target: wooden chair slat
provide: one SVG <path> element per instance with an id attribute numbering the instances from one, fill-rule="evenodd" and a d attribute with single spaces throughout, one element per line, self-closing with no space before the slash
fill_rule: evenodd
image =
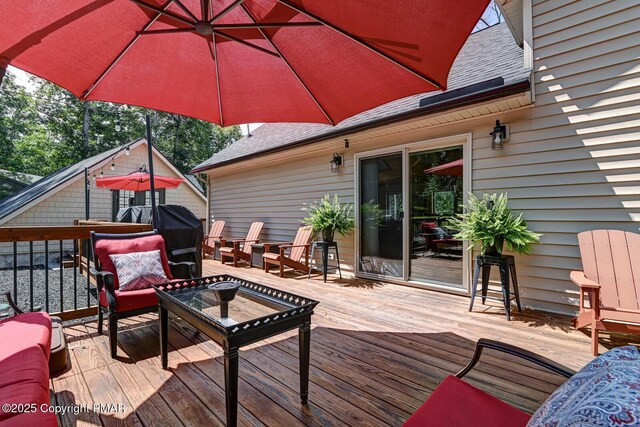
<path id="1" fill-rule="evenodd" d="M 222 232 L 226 223 L 224 220 L 217 220 L 212 223 L 209 233 L 209 237 L 212 238 L 220 236 L 222 236 Z"/>
<path id="2" fill-rule="evenodd" d="M 259 222 L 254 222 L 250 227 L 245 240 L 250 241 L 254 240 L 258 240 L 260 234 L 265 223 Z M 251 253 L 251 243 L 245 243 L 242 248 L 242 252 L 249 254 Z"/>
<path id="3" fill-rule="evenodd" d="M 640 309 L 640 235 L 633 233 L 626 233 L 627 246 L 629 250 L 629 262 L 631 266 L 633 278 L 636 300 L 638 304 L 638 309 Z"/>
<path id="4" fill-rule="evenodd" d="M 634 284 L 632 267 L 631 267 L 626 237 L 624 231 L 614 230 L 609 230 L 609 239 L 611 247 L 611 256 L 613 261 L 615 274 L 615 280 L 619 302 L 619 307 L 630 309 L 634 309 L 638 308 L 638 302 L 636 296 L 636 292 Z"/>
<path id="5" fill-rule="evenodd" d="M 598 275 L 596 282 L 602 285 L 600 293 L 601 305 L 613 307 L 619 306 L 619 299 L 611 250 L 611 246 L 609 230 L 593 230 L 594 245 L 596 260 Z"/>
<path id="6" fill-rule="evenodd" d="M 298 229 L 296 236 L 293 242 L 294 247 L 291 249 L 290 258 L 295 261 L 300 261 L 304 253 L 305 248 L 301 246 L 294 246 L 297 245 L 304 245 L 308 243 L 310 239 L 312 231 L 312 226 L 305 226 Z"/>

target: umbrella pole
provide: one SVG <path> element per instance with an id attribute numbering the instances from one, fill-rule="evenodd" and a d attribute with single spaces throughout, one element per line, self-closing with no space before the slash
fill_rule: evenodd
<path id="1" fill-rule="evenodd" d="M 85 219 L 89 221 L 90 215 L 90 188 L 89 173 L 87 168 L 86 167 L 84 171 L 85 187 Z"/>
<path id="2" fill-rule="evenodd" d="M 156 209 L 155 186 L 155 181 L 153 165 L 153 155 L 151 133 L 150 117 L 147 113 L 146 118 L 146 135 L 148 151 L 148 164 L 149 168 L 150 190 L 150 194 L 152 214 L 152 224 L 155 229 L 157 226 L 157 213 Z"/>

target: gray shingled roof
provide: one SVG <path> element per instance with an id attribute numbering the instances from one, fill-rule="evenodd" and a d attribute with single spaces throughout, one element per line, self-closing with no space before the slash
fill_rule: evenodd
<path id="1" fill-rule="evenodd" d="M 194 168 L 194 171 L 211 168 L 221 163 L 225 163 L 266 152 L 312 138 L 317 138 L 342 130 L 362 125 L 372 121 L 418 109 L 420 100 L 429 97 L 440 95 L 443 92 L 430 92 L 415 95 L 391 102 L 351 117 L 334 126 L 322 124 L 298 123 L 271 123 L 265 124 L 254 130 L 251 137 L 243 137 Z M 528 78 L 530 71 L 524 69 L 523 51 L 516 43 L 506 24 L 502 23 L 475 33 L 470 36 L 454 63 L 448 79 L 448 92 L 483 82 L 498 77 L 503 77 L 505 86 Z"/>
<path id="2" fill-rule="evenodd" d="M 83 173 L 85 168 L 91 168 L 116 154 L 122 147 L 117 147 L 100 154 L 66 167 L 62 168 L 15 193 L 1 200 L 0 201 L 0 221 L 26 204 L 32 202 L 48 192 Z"/>

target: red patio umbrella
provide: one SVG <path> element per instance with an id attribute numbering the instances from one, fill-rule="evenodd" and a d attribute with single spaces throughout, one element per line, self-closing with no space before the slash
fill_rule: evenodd
<path id="1" fill-rule="evenodd" d="M 182 114 L 224 125 L 252 122 L 315 122 L 335 124 L 350 116 L 392 100 L 413 94 L 446 88 L 448 74 L 453 61 L 490 0 L 215 0 L 0 0 L 2 23 L 0 27 L 0 79 L 6 65 L 10 64 L 63 86 L 83 100 L 98 100 L 135 105 Z"/>
<path id="2" fill-rule="evenodd" d="M 437 175 L 458 176 L 463 176 L 463 159 L 459 159 L 452 162 L 436 166 L 425 170 L 424 173 L 432 173 Z"/>
<path id="3" fill-rule="evenodd" d="M 146 191 L 150 190 L 151 186 L 151 180 L 148 172 L 138 171 L 126 175 L 105 177 L 96 179 L 96 186 L 113 190 Z M 177 188 L 184 180 L 180 178 L 154 175 L 154 189 L 168 189 Z"/>

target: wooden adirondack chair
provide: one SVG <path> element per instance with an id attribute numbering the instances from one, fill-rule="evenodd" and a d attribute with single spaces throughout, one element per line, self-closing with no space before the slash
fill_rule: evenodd
<path id="1" fill-rule="evenodd" d="M 640 234 L 615 230 L 594 230 L 578 234 L 583 270 L 571 272 L 571 280 L 580 287 L 580 313 L 574 320 L 575 328 L 591 327 L 592 351 L 594 356 L 598 356 L 598 333 L 602 330 L 636 333 L 640 333 Z M 585 294 L 588 298 L 589 306 L 585 306 Z"/>
<path id="2" fill-rule="evenodd" d="M 211 225 L 208 235 L 204 237 L 202 244 L 202 258 L 205 259 L 206 255 L 215 253 L 215 242 L 222 240 L 222 234 L 224 227 L 226 223 L 224 220 L 215 220 Z"/>
<path id="3" fill-rule="evenodd" d="M 239 240 L 226 240 L 225 243 L 232 243 L 233 247 L 224 246 L 220 248 L 221 263 L 225 264 L 225 258 L 232 258 L 234 267 L 238 266 L 238 260 L 242 260 L 249 261 L 251 256 L 251 243 L 259 243 L 259 236 L 264 225 L 261 221 L 252 223 L 245 239 Z"/>
<path id="4" fill-rule="evenodd" d="M 279 265 L 279 277 L 284 277 L 284 267 L 288 266 L 296 270 L 300 270 L 305 272 L 309 272 L 309 255 L 310 241 L 313 230 L 311 226 L 299 227 L 293 242 L 278 243 L 279 250 L 278 254 L 268 252 L 266 247 L 263 256 L 263 263 L 265 272 L 269 272 L 271 265 Z M 300 262 L 304 254 L 304 263 Z M 289 250 L 288 255 L 286 252 Z"/>

